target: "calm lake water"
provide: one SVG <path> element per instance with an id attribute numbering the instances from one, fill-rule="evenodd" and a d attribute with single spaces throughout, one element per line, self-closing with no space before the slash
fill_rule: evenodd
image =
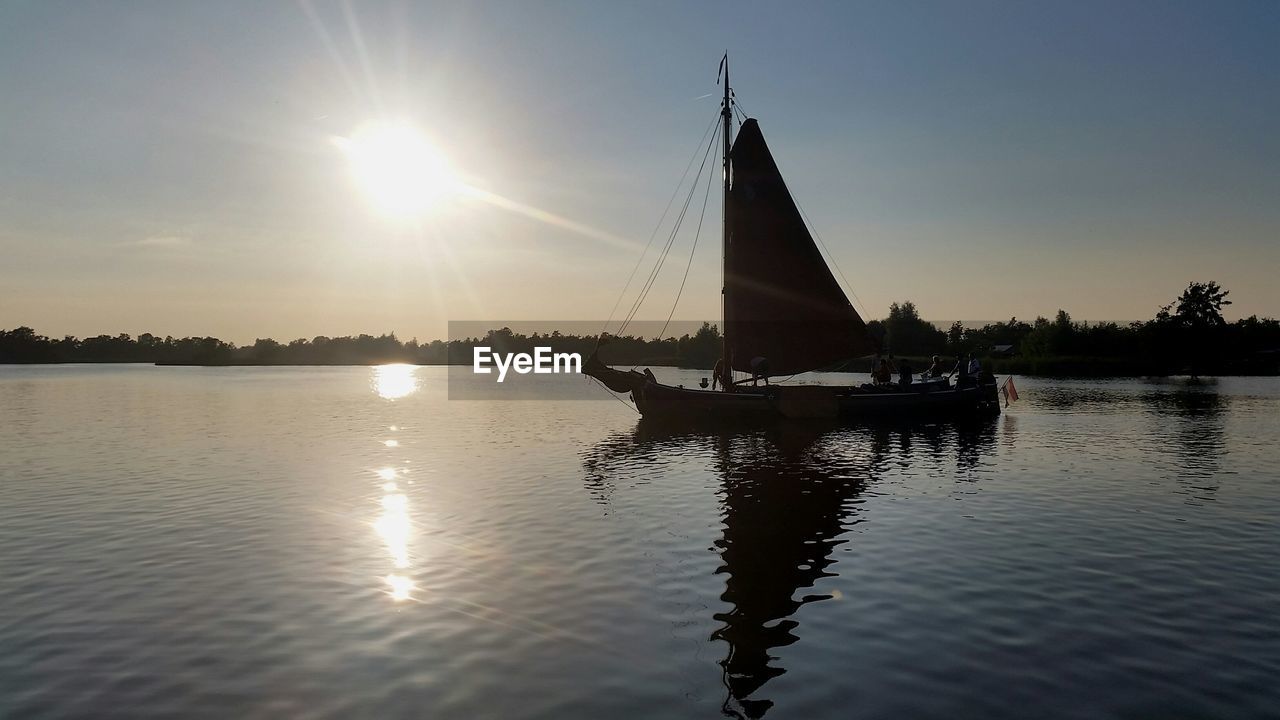
<path id="1" fill-rule="evenodd" d="M 1175 382 L 1018 380 L 1023 399 L 994 422 L 965 426 L 803 427 L 720 433 L 666 432 L 640 424 L 625 402 L 449 402 L 444 368 L 160 368 L 144 366 L 4 367 L 0 377 L 0 717 L 206 716 L 213 717 L 654 718 L 1013 718 L 1278 717 L 1280 708 L 1280 380 L 1235 378 L 1197 386 Z"/>

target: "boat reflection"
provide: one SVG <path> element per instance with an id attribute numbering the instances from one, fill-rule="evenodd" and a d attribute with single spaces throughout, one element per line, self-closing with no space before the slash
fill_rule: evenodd
<path id="1" fill-rule="evenodd" d="M 729 716 L 758 718 L 773 706 L 773 701 L 759 696 L 760 689 L 771 679 L 787 671 L 774 663 L 773 649 L 798 642 L 796 612 L 807 603 L 830 599 L 830 594 L 804 592 L 825 577 L 833 576 L 834 549 L 845 541 L 841 536 L 856 519 L 854 501 L 873 477 L 883 456 L 874 451 L 853 461 L 833 455 L 838 451 L 821 443 L 822 434 L 784 431 L 738 443 L 723 443 L 718 470 L 722 478 L 723 536 L 714 543 L 721 551 L 722 566 L 716 571 L 727 576 L 721 600 L 732 607 L 713 616 L 723 624 L 711 637 L 728 643 L 729 651 L 720 663 L 728 693 L 722 710 Z"/>
<path id="2" fill-rule="evenodd" d="M 763 692 L 768 681 L 787 672 L 773 651 L 801 640 L 799 610 L 807 604 L 832 599 L 835 594 L 814 589 L 824 578 L 835 577 L 835 549 L 850 540 L 848 530 L 864 519 L 860 495 L 894 464 L 917 460 L 928 463 L 956 464 L 958 481 L 968 479 L 963 472 L 996 445 L 995 422 L 917 426 L 782 425 L 766 429 L 674 429 L 641 421 L 633 433 L 615 436 L 597 446 L 586 455 L 587 484 L 594 497 L 605 503 L 622 483 L 613 479 L 640 466 L 664 467 L 661 459 L 672 454 L 709 455 L 720 486 L 723 531 L 714 543 L 723 561 L 716 572 L 726 577 L 721 599 L 729 608 L 713 614 L 719 625 L 709 639 L 726 643 L 729 649 L 719 662 L 727 693 L 721 709 L 727 717 L 762 718 L 776 703 Z"/>

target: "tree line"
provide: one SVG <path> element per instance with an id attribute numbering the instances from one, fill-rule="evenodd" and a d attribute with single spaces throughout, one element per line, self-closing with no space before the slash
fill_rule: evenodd
<path id="1" fill-rule="evenodd" d="M 884 352 L 909 357 L 978 355 L 998 372 L 1064 375 L 1280 374 L 1280 321 L 1255 316 L 1227 323 L 1221 314 L 1229 292 L 1214 283 L 1192 283 L 1176 300 L 1160 309 L 1152 319 L 1125 324 L 1076 322 L 1062 309 L 1052 320 L 1041 317 L 1026 323 L 1015 318 L 974 328 L 957 322 L 944 331 L 922 318 L 912 302 L 893 303 L 886 318 L 869 322 L 867 328 Z M 722 339 L 718 326 L 706 322 L 696 332 L 672 338 L 613 337 L 601 346 L 596 337 L 557 333 L 523 335 L 508 328 L 492 329 L 480 338 L 401 342 L 394 333 L 290 340 L 287 344 L 264 338 L 242 347 L 213 337 L 162 338 L 151 334 L 48 338 L 27 327 L 0 331 L 0 363 L 120 362 L 211 365 L 354 365 L 399 362 L 419 364 L 470 364 L 475 346 L 488 346 L 499 352 L 531 352 L 539 346 L 588 355 L 598 347 L 602 361 L 612 364 L 710 368 L 720 356 Z M 833 369 L 864 371 L 867 361 L 853 361 Z"/>
<path id="2" fill-rule="evenodd" d="M 415 338 L 403 343 L 395 334 L 303 338 L 284 343 L 271 339 L 257 339 L 253 344 L 240 346 L 212 337 L 162 338 L 146 332 L 134 338 L 128 334 L 54 338 L 41 335 L 28 326 L 0 332 L 0 363 L 148 363 L 184 365 L 361 365 L 403 362 L 417 364 L 471 364 L 475 346 L 485 346 L 502 353 L 533 352 L 535 347 L 551 347 L 558 352 L 578 352 L 585 358 L 598 347 L 597 337 L 563 334 L 559 332 L 523 334 L 504 327 L 474 338 L 420 342 Z M 614 337 L 599 347 L 601 358 L 611 363 L 710 367 L 720 355 L 721 339 L 718 327 L 705 322 L 696 333 L 664 339 L 648 339 L 634 336 Z"/>
<path id="3" fill-rule="evenodd" d="M 1280 320 L 1254 316 L 1227 323 L 1222 314 L 1230 293 L 1215 282 L 1192 282 L 1177 299 L 1161 308 L 1152 319 L 1124 324 L 1113 322 L 1086 323 L 1074 321 L 1066 310 L 1059 310 L 1052 320 L 1040 316 L 1030 323 L 1013 318 L 972 328 L 955 321 L 946 332 L 923 320 L 912 302 L 894 303 L 886 320 L 868 323 L 873 335 L 884 338 L 883 347 L 900 355 L 925 357 L 935 354 L 954 356 L 973 354 L 989 360 L 989 366 L 999 372 L 1061 375 L 1280 374 Z"/>

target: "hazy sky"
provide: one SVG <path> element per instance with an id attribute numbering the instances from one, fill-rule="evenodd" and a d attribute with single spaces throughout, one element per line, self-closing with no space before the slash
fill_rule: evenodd
<path id="1" fill-rule="evenodd" d="M 49 335 L 110 333 L 211 334 L 235 341 L 395 330 L 401 337 L 442 337 L 447 319 L 592 319 L 607 315 L 717 105 L 716 66 L 727 47 L 741 106 L 758 119 L 785 176 L 865 308 L 879 318 L 893 300 L 913 299 L 929 319 L 1029 319 L 1064 308 L 1081 319 L 1148 319 L 1192 280 L 1217 280 L 1232 291 L 1231 317 L 1280 312 L 1280 3 L 683 3 L 155 2 L 81 3 L 9 0 L 0 9 L 0 329 L 26 323 Z M 442 150 L 461 177 L 506 202 L 451 199 L 413 224 L 375 213 L 335 140 L 380 117 L 412 122 Z M 719 317 L 719 204 L 713 199 L 677 318 Z M 692 238 L 684 236 L 641 315 L 664 319 L 671 306 Z"/>

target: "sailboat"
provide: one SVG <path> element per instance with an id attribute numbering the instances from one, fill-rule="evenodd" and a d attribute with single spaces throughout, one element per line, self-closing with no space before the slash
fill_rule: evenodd
<path id="1" fill-rule="evenodd" d="M 769 378 L 811 372 L 881 351 L 825 261 L 785 183 L 756 119 L 747 116 L 733 138 L 734 101 L 728 78 L 728 55 L 721 62 L 725 87 L 721 110 L 723 146 L 723 345 L 712 389 L 695 389 L 662 384 L 649 372 L 609 368 L 595 352 L 584 362 L 583 371 L 616 393 L 628 394 L 642 416 L 694 421 L 904 417 L 933 418 L 1000 414 L 996 378 L 961 376 L 954 385 L 946 377 L 911 383 L 852 385 L 801 385 L 769 384 Z"/>

